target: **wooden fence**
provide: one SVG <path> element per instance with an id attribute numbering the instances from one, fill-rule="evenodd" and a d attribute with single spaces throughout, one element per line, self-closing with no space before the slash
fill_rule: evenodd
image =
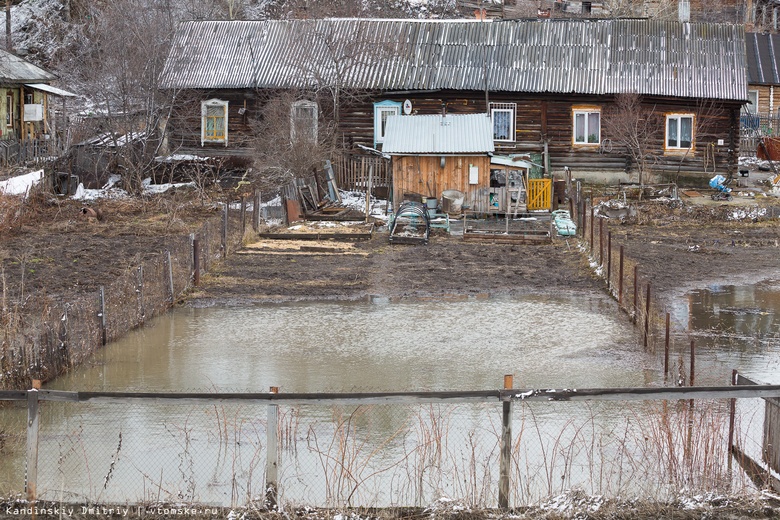
<path id="1" fill-rule="evenodd" d="M 64 406 L 68 403 L 85 408 L 92 401 L 105 405 L 112 403 L 125 407 L 131 401 L 135 407 L 164 401 L 183 404 L 206 403 L 218 403 L 221 408 L 228 402 L 265 405 L 267 425 L 263 440 L 266 448 L 259 452 L 265 454 L 265 502 L 270 509 L 276 506 L 282 466 L 280 455 L 289 440 L 289 406 L 350 406 L 365 407 L 369 405 L 396 406 L 427 404 L 442 405 L 476 403 L 497 403 L 502 407 L 492 409 L 500 415 L 500 434 L 496 436 L 498 461 L 498 480 L 492 482 L 497 488 L 498 507 L 505 509 L 510 507 L 509 493 L 518 474 L 513 467 L 519 463 L 513 456 L 513 442 L 519 438 L 516 430 L 513 435 L 513 408 L 535 401 L 541 406 L 562 402 L 578 402 L 617 401 L 625 403 L 640 401 L 669 401 L 741 399 L 780 397 L 780 385 L 768 385 L 700 387 L 661 387 L 573 389 L 514 389 L 512 375 L 506 375 L 503 389 L 465 391 L 346 393 L 279 393 L 278 387 L 272 387 L 270 392 L 197 393 L 123 392 L 84 392 L 49 390 L 40 390 L 38 383 L 32 390 L 0 391 L 0 401 L 18 401 L 27 403 L 26 440 L 26 477 L 25 488 L 27 500 L 33 502 L 39 499 L 39 493 L 47 494 L 45 487 L 38 488 L 39 468 L 39 444 L 52 441 L 41 435 L 41 402 L 46 401 L 50 407 Z M 722 448 L 732 449 L 734 433 L 729 431 L 729 446 Z M 127 448 L 123 448 L 123 458 L 133 456 Z M 109 483 L 114 463 L 104 483 Z M 286 419 L 279 407 L 287 407 Z M 129 443 L 132 436 L 130 432 L 124 432 Z M 689 420 L 689 427 L 693 428 L 693 422 Z M 734 424 L 732 412 L 731 429 Z"/>
<path id="2" fill-rule="evenodd" d="M 371 175 L 372 190 L 376 193 L 378 189 L 385 192 L 380 194 L 385 196 L 391 184 L 392 178 L 390 160 L 382 157 L 363 155 L 344 155 L 335 165 L 337 183 L 340 189 L 349 190 L 365 191 L 368 183 L 369 171 Z"/>

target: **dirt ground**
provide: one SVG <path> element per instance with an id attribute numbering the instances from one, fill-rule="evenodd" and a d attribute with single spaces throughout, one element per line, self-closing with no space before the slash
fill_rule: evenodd
<path id="1" fill-rule="evenodd" d="M 171 237 L 185 236 L 199 227 L 204 220 L 218 213 L 218 208 L 192 199 L 190 195 L 170 193 L 150 200 L 104 200 L 97 203 L 88 203 L 42 196 L 23 202 L 6 197 L 0 198 L 0 262 L 5 277 L 5 288 L 10 300 L 25 299 L 26 295 L 43 293 L 55 299 L 65 299 L 98 289 L 102 285 L 106 285 L 141 258 L 164 250 Z M 102 220 L 88 217 L 80 211 L 85 207 L 101 209 Z M 10 214 L 16 217 L 3 220 L 1 216 Z"/>
<path id="2" fill-rule="evenodd" d="M 493 294 L 598 290 L 605 285 L 594 273 L 575 238 L 557 238 L 552 244 L 534 245 L 467 242 L 437 230 L 428 246 L 390 245 L 386 232 L 375 232 L 371 240 L 348 243 L 265 240 L 249 245 L 204 277 L 201 286 L 191 294 L 193 305 L 331 299 L 362 299 L 377 295 L 392 298 L 421 297 L 457 298 Z M 73 201 L 41 201 L 28 207 L 18 226 L 0 233 L 0 261 L 5 274 L 6 292 L 13 298 L 36 291 L 63 297 L 93 290 L 111 281 L 141 256 L 161 251 L 170 239 L 188 234 L 219 210 L 181 194 L 171 194 L 148 201 L 103 201 L 92 206 L 102 208 L 104 220 L 86 218 L 80 211 L 85 204 Z M 661 200 L 638 203 L 638 215 L 625 221 L 609 220 L 614 249 L 623 244 L 627 255 L 639 262 L 641 275 L 652 282 L 657 295 L 663 297 L 713 282 L 732 283 L 780 277 L 778 269 L 780 199 L 772 196 L 738 196 L 730 202 L 712 202 L 707 195 L 675 201 Z"/>

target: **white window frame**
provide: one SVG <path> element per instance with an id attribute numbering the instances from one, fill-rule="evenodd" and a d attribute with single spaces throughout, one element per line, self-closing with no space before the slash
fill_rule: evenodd
<path id="1" fill-rule="evenodd" d="M 665 120 L 665 132 L 664 145 L 666 150 L 677 151 L 683 151 L 693 149 L 695 141 L 695 116 L 691 113 L 678 113 L 674 114 L 667 114 Z M 680 145 L 680 139 L 682 128 L 682 119 L 690 119 L 691 124 L 690 147 L 685 147 Z M 676 121 L 676 144 L 670 144 L 669 126 L 671 121 Z"/>
<path id="2" fill-rule="evenodd" d="M 223 143 L 226 147 L 228 144 L 228 110 L 229 102 L 224 100 L 216 99 L 209 99 L 211 100 L 202 101 L 201 106 L 201 146 L 208 142 L 209 143 Z M 208 136 L 207 134 L 208 108 L 222 107 L 224 113 L 224 135 L 216 137 Z"/>
<path id="3" fill-rule="evenodd" d="M 516 142 L 516 103 L 490 103 L 489 106 L 490 109 L 491 123 L 493 130 L 493 140 L 496 142 Z M 508 113 L 509 115 L 510 126 L 508 129 L 509 138 L 505 139 L 497 138 L 500 132 L 496 132 L 496 114 Z"/>
<path id="4" fill-rule="evenodd" d="M 304 99 L 292 103 L 290 114 L 290 133 L 291 141 L 295 141 L 299 139 L 297 133 L 298 123 L 299 119 L 295 116 L 301 109 L 306 110 L 311 110 L 311 120 L 306 122 L 311 125 L 311 136 L 302 136 L 299 138 L 303 139 L 307 137 L 312 143 L 316 143 L 318 138 L 319 108 L 318 104 L 314 101 Z"/>
<path id="5" fill-rule="evenodd" d="M 401 115 L 402 105 L 400 102 L 384 101 L 374 104 L 374 146 L 376 146 L 383 143 L 385 139 L 385 126 L 387 118 L 391 115 Z"/>
<path id="6" fill-rule="evenodd" d="M 576 108 L 572 110 L 572 143 L 579 146 L 599 146 L 601 142 L 601 110 L 598 108 Z M 590 141 L 589 136 L 592 135 L 588 133 L 589 125 L 589 121 L 594 115 L 598 117 L 598 131 L 595 142 Z M 578 116 L 582 116 L 584 120 L 584 126 L 585 132 L 582 140 L 578 139 L 577 132 L 577 120 Z"/>

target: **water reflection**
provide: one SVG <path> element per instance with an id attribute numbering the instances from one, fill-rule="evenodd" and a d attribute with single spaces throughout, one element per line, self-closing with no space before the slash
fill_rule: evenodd
<path id="1" fill-rule="evenodd" d="M 290 392 L 486 389 L 500 387 L 503 374 L 515 374 L 516 387 L 640 386 L 655 378 L 653 359 L 637 353 L 634 329 L 614 312 L 614 304 L 600 295 L 572 298 L 528 297 L 521 299 L 404 302 L 375 304 L 357 303 L 295 304 L 241 308 L 182 308 L 100 351 L 89 364 L 48 385 L 60 389 L 149 390 L 233 390 L 264 391 L 273 385 Z"/>
<path id="2" fill-rule="evenodd" d="M 729 379 L 732 368 L 766 383 L 780 383 L 777 370 L 780 365 L 780 287 L 780 281 L 771 280 L 747 286 L 723 285 L 711 285 L 705 289 L 693 291 L 689 294 L 685 303 L 687 307 L 687 328 L 696 340 L 697 360 L 702 360 L 701 383 L 721 384 Z"/>

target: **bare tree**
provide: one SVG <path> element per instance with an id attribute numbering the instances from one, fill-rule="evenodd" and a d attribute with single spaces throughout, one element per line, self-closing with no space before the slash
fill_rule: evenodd
<path id="1" fill-rule="evenodd" d="M 89 92 L 94 104 L 92 121 L 100 120 L 101 129 L 111 141 L 117 172 L 122 175 L 125 188 L 136 191 L 153 166 L 153 160 L 159 141 L 155 140 L 164 110 L 169 104 L 158 88 L 158 81 L 175 23 L 171 0 L 117 0 L 104 4 L 98 2 L 87 8 L 91 9 L 82 27 L 83 37 L 79 43 L 68 48 L 62 58 L 58 72 L 68 83 L 83 92 Z"/>
<path id="2" fill-rule="evenodd" d="M 604 137 L 609 139 L 618 147 L 626 150 L 638 172 L 640 186 L 647 179 L 654 161 L 653 149 L 662 138 L 663 127 L 655 113 L 655 106 L 648 106 L 643 104 L 641 96 L 635 93 L 625 93 L 616 95 L 615 104 L 606 109 L 603 116 Z"/>
<path id="3" fill-rule="evenodd" d="M 325 159 L 330 159 L 340 152 L 339 143 L 333 122 L 316 116 L 313 120 L 309 118 L 312 113 L 305 113 L 301 118 L 296 112 L 297 105 L 320 111 L 311 92 L 287 92 L 268 100 L 265 104 L 260 117 L 253 124 L 256 136 L 254 168 L 260 173 L 255 182 L 264 190 L 274 190 L 296 178 L 304 176 L 321 167 Z M 312 100 L 312 105 L 305 104 Z"/>

